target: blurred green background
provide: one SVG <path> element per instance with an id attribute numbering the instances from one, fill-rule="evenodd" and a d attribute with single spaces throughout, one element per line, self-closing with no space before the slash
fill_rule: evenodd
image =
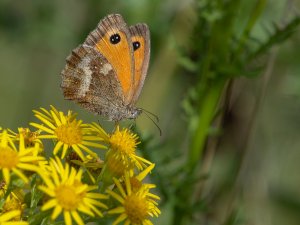
<path id="1" fill-rule="evenodd" d="M 85 1 L 73 0 L 15 0 L 0 0 L 0 127 L 15 130 L 19 127 L 27 127 L 30 121 L 34 121 L 32 110 L 41 107 L 49 108 L 50 103 L 62 111 L 73 109 L 85 122 L 98 121 L 111 129 L 111 124 L 64 99 L 60 87 L 60 73 L 65 64 L 65 59 L 72 49 L 83 42 L 89 32 L 94 29 L 99 20 L 110 13 L 121 13 L 129 25 L 144 21 L 149 25 L 151 33 L 151 59 L 149 71 L 138 105 L 159 116 L 160 120 L 159 126 L 164 134 L 160 137 L 154 124 L 144 114 L 137 119 L 137 127 L 148 141 L 143 150 L 157 166 L 155 173 L 159 178 L 165 190 L 172 189 L 172 185 L 182 178 L 173 174 L 171 180 L 169 174 L 184 160 L 189 144 L 189 129 L 183 103 L 193 83 L 193 74 L 185 69 L 189 64 L 182 55 L 193 45 L 201 42 L 201 37 L 192 37 L 196 19 L 199 13 L 194 4 L 204 4 L 208 1 L 156 0 L 89 0 Z M 231 96 L 228 106 L 230 112 L 225 118 L 223 127 L 218 135 L 218 146 L 212 153 L 207 146 L 201 168 L 207 177 L 202 180 L 201 188 L 193 194 L 199 195 L 202 204 L 198 212 L 191 212 L 192 222 L 184 224 L 279 224 L 300 224 L 300 218 L 300 34 L 298 26 L 294 34 L 281 45 L 276 45 L 267 56 L 267 62 L 258 75 L 251 78 L 241 76 L 235 78 Z M 268 29 L 272 23 L 283 24 L 299 12 L 300 5 L 298 1 L 271 0 L 267 2 L 262 14 L 250 34 L 263 42 L 266 38 Z M 154 220 L 154 224 L 175 224 L 172 206 L 176 200 L 176 190 L 165 196 L 162 192 L 161 216 Z M 245 1 L 241 2 L 235 27 L 237 34 L 244 25 L 249 15 L 249 10 L 257 1 Z M 209 15 L 218 17 L 218 11 Z M 184 207 L 186 202 L 178 202 Z M 218 38 L 222 41 L 222 35 Z M 154 178 L 152 182 L 159 180 Z"/>

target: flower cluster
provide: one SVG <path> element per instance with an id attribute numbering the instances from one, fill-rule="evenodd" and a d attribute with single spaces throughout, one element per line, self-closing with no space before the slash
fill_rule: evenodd
<path id="1" fill-rule="evenodd" d="M 85 124 L 71 111 L 64 113 L 51 106 L 50 110 L 43 109 L 33 111 L 38 121 L 30 123 L 31 128 L 19 128 L 17 132 L 7 129 L 0 129 L 0 206 L 0 224 L 24 225 L 29 224 L 46 224 L 51 221 L 55 221 L 69 225 L 75 223 L 80 225 L 113 217 L 113 224 L 152 224 L 150 218 L 161 214 L 157 204 L 159 197 L 151 192 L 155 185 L 143 182 L 144 178 L 152 171 L 155 165 L 149 161 L 137 155 L 137 146 L 140 142 L 138 136 L 128 129 L 116 126 L 113 132 L 106 132 L 98 123 Z M 51 142 L 47 142 L 50 138 Z"/>

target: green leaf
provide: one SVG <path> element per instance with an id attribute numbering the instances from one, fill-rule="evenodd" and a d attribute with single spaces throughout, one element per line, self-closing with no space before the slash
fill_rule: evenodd
<path id="1" fill-rule="evenodd" d="M 30 217 L 29 215 L 28 221 L 30 225 L 34 225 L 47 224 L 51 224 L 49 223 L 50 221 L 50 212 L 52 211 L 46 211 L 36 210 L 35 213 L 33 213 Z"/>
<path id="2" fill-rule="evenodd" d="M 31 186 L 31 195 L 30 208 L 33 210 L 37 207 L 39 202 L 43 196 L 43 194 L 38 188 L 38 182 L 37 177 L 35 174 L 32 179 Z"/>
<path id="3" fill-rule="evenodd" d="M 254 53 L 250 55 L 249 59 L 251 60 L 255 58 L 260 55 L 264 54 L 270 50 L 273 46 L 281 43 L 288 39 L 288 38 L 296 32 L 300 23 L 300 17 L 296 17 L 293 19 L 286 25 L 282 28 L 279 28 L 279 26 L 275 24 L 274 27 L 275 31 L 268 39 L 265 43 L 260 46 L 259 47 Z"/>

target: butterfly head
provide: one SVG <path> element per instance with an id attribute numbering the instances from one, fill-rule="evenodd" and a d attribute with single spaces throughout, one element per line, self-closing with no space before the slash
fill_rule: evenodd
<path id="1" fill-rule="evenodd" d="M 143 110 L 140 108 L 129 108 L 128 111 L 128 119 L 135 119 L 141 114 Z"/>
<path id="2" fill-rule="evenodd" d="M 131 106 L 127 106 L 122 110 L 116 110 L 110 111 L 107 115 L 108 119 L 111 121 L 116 121 L 114 122 L 122 121 L 124 119 L 135 119 L 141 114 L 143 110 L 139 108 L 136 108 Z"/>

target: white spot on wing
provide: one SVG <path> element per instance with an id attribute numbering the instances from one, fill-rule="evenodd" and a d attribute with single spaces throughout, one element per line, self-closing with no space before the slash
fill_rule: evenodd
<path id="1" fill-rule="evenodd" d="M 104 76 L 108 75 L 108 74 L 112 69 L 112 68 L 111 64 L 107 63 L 106 63 L 101 67 L 100 72 L 100 73 L 104 75 Z"/>
<path id="2" fill-rule="evenodd" d="M 84 59 L 80 62 L 79 67 L 80 68 L 83 70 L 84 76 L 82 78 L 80 86 L 78 92 L 79 97 L 84 97 L 88 91 L 89 89 L 90 84 L 92 79 L 92 71 L 88 66 L 90 62 L 90 59 L 88 58 L 82 58 Z"/>

